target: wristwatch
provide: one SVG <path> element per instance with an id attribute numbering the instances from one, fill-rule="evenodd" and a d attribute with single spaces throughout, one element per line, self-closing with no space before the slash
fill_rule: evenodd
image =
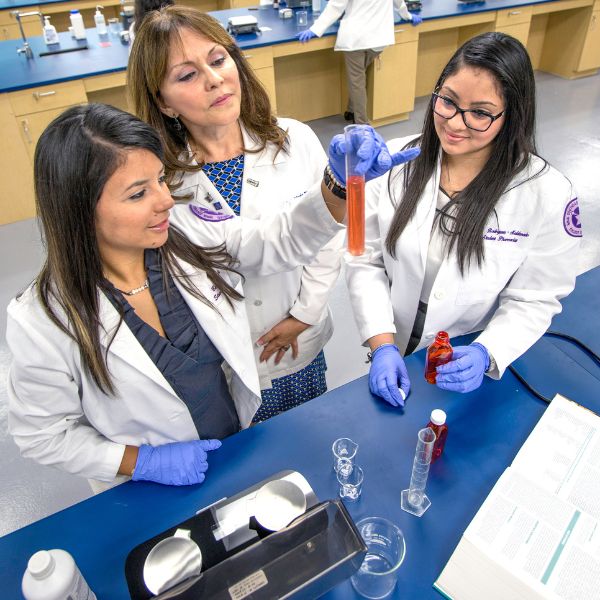
<path id="1" fill-rule="evenodd" d="M 346 199 L 346 187 L 337 181 L 329 165 L 327 165 L 324 170 L 323 181 L 326 187 L 337 197 L 341 199 Z"/>

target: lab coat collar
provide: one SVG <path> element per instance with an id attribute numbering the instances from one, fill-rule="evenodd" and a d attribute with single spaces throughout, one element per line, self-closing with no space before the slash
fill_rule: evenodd
<path id="1" fill-rule="evenodd" d="M 281 150 L 275 155 L 276 149 L 273 144 L 268 144 L 260 152 L 255 152 L 261 145 L 246 129 L 240 121 L 240 125 L 245 151 L 245 168 L 251 169 L 257 167 L 269 166 L 284 163 L 286 160 L 286 153 Z"/>
<path id="2" fill-rule="evenodd" d="M 120 316 L 117 310 L 103 292 L 99 290 L 99 317 L 101 325 L 100 330 L 100 343 L 110 353 L 114 354 L 151 379 L 168 392 L 177 397 L 175 392 L 138 341 L 128 326 L 122 321 L 119 327 Z M 114 332 L 118 325 L 116 333 L 111 341 Z"/>
<path id="3" fill-rule="evenodd" d="M 423 273 L 425 272 L 426 265 L 432 226 L 435 215 L 441 174 L 441 167 L 442 153 L 441 149 L 433 176 L 429 180 L 426 185 L 422 196 L 422 200 L 418 202 L 415 217 L 419 241 L 420 256 Z"/>
<path id="4" fill-rule="evenodd" d="M 206 334 L 216 346 L 223 359 L 240 377 L 246 386 L 256 395 L 260 395 L 260 387 L 255 367 L 248 369 L 248 365 L 254 366 L 254 356 L 251 350 L 250 334 L 239 330 L 242 323 L 246 323 L 245 315 L 238 319 L 224 296 L 220 295 L 215 302 L 215 291 L 205 272 L 197 269 L 184 261 L 179 262 L 185 274 L 189 276 L 193 284 L 216 306 L 217 310 L 199 300 L 184 288 L 175 277 L 174 282 Z M 109 353 L 114 354 L 151 379 L 172 395 L 178 398 L 175 392 L 125 323 L 121 323 L 109 348 Z M 111 337 L 120 320 L 119 314 L 110 301 L 103 293 L 99 291 L 99 317 L 103 326 L 100 330 L 100 342 L 104 348 L 108 348 Z M 243 310 L 242 303 L 233 305 L 239 310 Z"/>

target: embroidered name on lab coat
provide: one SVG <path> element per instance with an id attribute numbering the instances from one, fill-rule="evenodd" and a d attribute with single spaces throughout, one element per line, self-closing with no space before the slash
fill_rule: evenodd
<path id="1" fill-rule="evenodd" d="M 489 227 L 483 237 L 486 241 L 496 241 L 501 242 L 518 243 L 520 239 L 529 237 L 529 233 L 518 230 L 503 230 Z"/>
<path id="2" fill-rule="evenodd" d="M 216 286 L 216 285 L 213 284 L 211 287 L 211 291 L 213 292 L 213 297 L 214 301 L 216 301 L 221 297 L 222 293 Z"/>
<path id="3" fill-rule="evenodd" d="M 251 179 L 252 178 L 247 178 L 246 181 L 248 184 L 253 186 L 254 187 L 258 187 L 259 185 L 259 181 Z"/>

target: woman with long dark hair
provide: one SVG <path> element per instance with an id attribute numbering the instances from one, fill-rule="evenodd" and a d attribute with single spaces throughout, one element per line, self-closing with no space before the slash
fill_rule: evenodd
<path id="1" fill-rule="evenodd" d="M 267 275 L 311 261 L 321 246 L 341 229 L 329 212 L 344 218 L 344 202 L 318 184 L 289 210 L 260 221 L 229 220 L 198 206 L 174 205 L 165 180 L 162 143 L 154 129 L 130 114 L 106 105 L 92 104 L 70 108 L 50 124 L 37 143 L 34 164 L 37 208 L 47 250 L 46 262 L 34 283 L 8 306 L 7 341 L 14 357 L 9 376 L 9 428 L 24 456 L 100 481 L 116 483 L 125 476 L 175 485 L 202 483 L 207 466 L 207 451 L 217 449 L 221 439 L 249 425 L 260 403 L 260 389 L 238 272 Z"/>
<path id="2" fill-rule="evenodd" d="M 368 185 L 367 242 L 374 252 L 348 262 L 347 278 L 351 299 L 362 338 L 371 348 L 370 390 L 394 405 L 402 405 L 410 385 L 402 357 L 430 344 L 438 331 L 446 331 L 452 336 L 483 330 L 472 344 L 455 348 L 452 362 L 437 368 L 437 386 L 443 389 L 465 392 L 478 388 L 485 374 L 499 379 L 506 368 L 541 336 L 560 307 L 559 299 L 570 293 L 574 285 L 576 259 L 581 231 L 577 201 L 570 182 L 537 154 L 535 142 L 535 80 L 527 51 L 517 39 L 497 32 L 478 35 L 459 48 L 440 75 L 426 112 L 423 129 L 419 137 L 391 141 L 389 149 L 421 146 L 420 157 Z"/>

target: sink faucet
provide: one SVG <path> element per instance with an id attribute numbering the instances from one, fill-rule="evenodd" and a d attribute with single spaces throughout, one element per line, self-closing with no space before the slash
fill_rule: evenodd
<path id="1" fill-rule="evenodd" d="M 18 54 L 24 53 L 27 59 L 33 59 L 34 57 L 33 52 L 27 40 L 22 24 L 21 20 L 23 17 L 34 16 L 39 16 L 42 24 L 42 29 L 44 25 L 44 20 L 43 15 L 40 11 L 22 12 L 16 10 L 11 12 L 11 13 L 16 19 L 18 23 L 20 31 L 24 44 L 22 48 L 18 48 L 17 51 Z"/>

